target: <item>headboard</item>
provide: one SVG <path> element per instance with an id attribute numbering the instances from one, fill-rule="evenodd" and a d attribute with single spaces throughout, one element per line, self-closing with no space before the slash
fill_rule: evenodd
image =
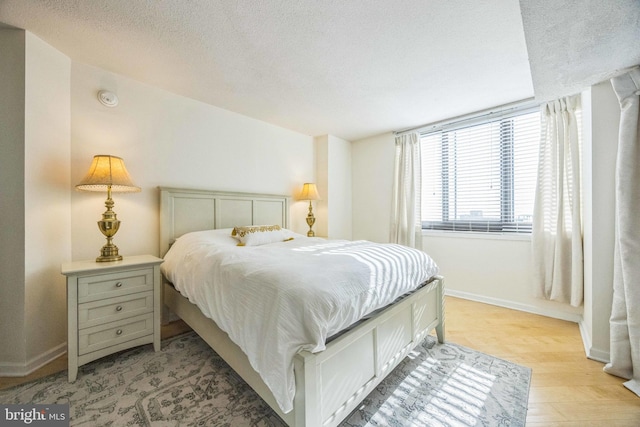
<path id="1" fill-rule="evenodd" d="M 281 195 L 245 193 L 159 187 L 160 191 L 160 256 L 164 256 L 176 238 L 188 232 L 248 225 L 276 224 L 288 229 L 289 223 L 289 197 Z"/>

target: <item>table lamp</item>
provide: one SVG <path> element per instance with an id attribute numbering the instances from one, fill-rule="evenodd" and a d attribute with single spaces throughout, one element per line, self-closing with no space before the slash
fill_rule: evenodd
<path id="1" fill-rule="evenodd" d="M 315 222 L 315 218 L 312 209 L 312 200 L 321 200 L 315 183 L 304 183 L 300 197 L 300 200 L 309 200 L 309 209 L 306 221 L 309 227 L 309 231 L 307 233 L 307 237 L 312 237 L 316 236 L 312 228 Z"/>
<path id="2" fill-rule="evenodd" d="M 140 188 L 134 185 L 125 167 L 123 159 L 119 157 L 108 155 L 95 155 L 88 172 L 76 188 L 82 191 L 102 192 L 107 191 L 107 198 L 105 204 L 107 209 L 102 215 L 102 220 L 97 222 L 99 228 L 103 235 L 106 236 L 107 242 L 102 248 L 99 257 L 95 259 L 98 262 L 109 262 L 122 260 L 123 258 L 118 252 L 118 247 L 112 243 L 113 236 L 117 233 L 121 222 L 117 219 L 116 213 L 112 210 L 114 203 L 111 196 L 112 192 L 141 192 Z"/>

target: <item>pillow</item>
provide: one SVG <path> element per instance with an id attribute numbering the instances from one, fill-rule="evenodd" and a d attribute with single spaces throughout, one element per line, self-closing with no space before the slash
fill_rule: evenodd
<path id="1" fill-rule="evenodd" d="M 257 225 L 253 226 L 249 226 L 235 227 L 232 231 L 231 236 L 238 240 L 238 246 L 254 246 L 285 241 L 293 239 L 292 234 L 289 230 L 283 229 L 278 225 Z"/>
<path id="2" fill-rule="evenodd" d="M 206 230 L 187 233 L 177 238 L 176 241 L 178 240 L 190 243 L 205 244 L 213 244 L 226 246 L 230 245 L 235 246 L 238 242 L 230 236 L 232 230 L 230 227 L 225 229 Z"/>

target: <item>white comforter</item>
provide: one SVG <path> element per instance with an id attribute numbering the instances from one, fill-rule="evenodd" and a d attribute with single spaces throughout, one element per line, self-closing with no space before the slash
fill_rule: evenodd
<path id="1" fill-rule="evenodd" d="M 302 350 L 317 352 L 324 350 L 327 338 L 352 324 L 367 314 L 392 302 L 401 295 L 415 288 L 438 272 L 438 268 L 430 257 L 421 251 L 398 245 L 357 241 L 327 240 L 296 235 L 294 240 L 258 246 L 235 247 L 236 241 L 220 230 L 188 233 L 178 239 L 167 254 L 161 268 L 165 277 L 209 318 L 213 319 L 246 354 L 251 364 L 271 390 L 284 413 L 292 411 L 295 386 L 293 371 L 293 356 Z"/>

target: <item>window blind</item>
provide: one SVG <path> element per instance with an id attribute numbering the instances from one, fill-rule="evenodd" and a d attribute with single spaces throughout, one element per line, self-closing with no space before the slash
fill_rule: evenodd
<path id="1" fill-rule="evenodd" d="M 538 107 L 523 109 L 513 109 L 504 113 L 498 112 L 460 122 L 431 127 L 421 134 L 422 164 L 422 218 L 423 228 L 441 230 L 508 233 L 515 232 L 530 233 L 536 181 L 538 149 L 540 138 L 540 114 Z"/>

